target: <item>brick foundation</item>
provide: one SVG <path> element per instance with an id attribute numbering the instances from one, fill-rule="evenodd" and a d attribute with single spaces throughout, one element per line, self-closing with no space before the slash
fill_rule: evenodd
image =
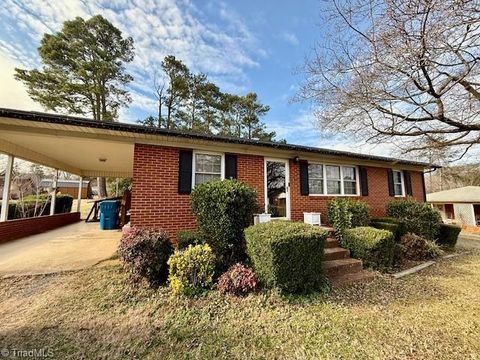
<path id="1" fill-rule="evenodd" d="M 136 144 L 134 158 L 134 184 L 132 194 L 132 213 L 131 220 L 132 226 L 146 227 L 166 230 L 173 240 L 178 230 L 189 229 L 196 229 L 195 218 L 191 211 L 191 203 L 189 195 L 178 194 L 178 183 L 179 149 L 154 145 Z M 300 181 L 299 164 L 290 160 L 290 171 L 291 219 L 297 221 L 303 221 L 303 212 L 322 212 L 322 222 L 326 221 L 326 211 L 328 202 L 335 197 L 317 196 L 300 196 Z M 396 198 L 390 197 L 388 191 L 387 168 L 367 167 L 368 175 L 369 195 L 364 197 L 353 197 L 366 202 L 370 205 L 372 216 L 384 216 L 386 204 Z M 249 184 L 257 190 L 259 209 L 263 213 L 264 205 L 264 156 L 238 154 L 237 161 L 237 179 Z M 422 179 L 422 173 L 418 171 L 411 171 L 413 197 L 417 200 L 423 202 L 424 194 Z"/>
<path id="2" fill-rule="evenodd" d="M 10 220 L 4 222 L 0 222 L 0 243 L 2 243 L 28 236 L 33 235 L 67 225 L 80 221 L 80 213 L 76 212 L 70 213 L 58 214 L 50 216 L 43 216 L 30 218 Z"/>

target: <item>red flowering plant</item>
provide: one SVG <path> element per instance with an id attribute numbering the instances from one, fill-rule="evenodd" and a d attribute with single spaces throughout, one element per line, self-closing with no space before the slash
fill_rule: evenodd
<path id="1" fill-rule="evenodd" d="M 223 294 L 244 295 L 248 293 L 256 290 L 258 283 L 257 278 L 253 270 L 245 266 L 240 263 L 237 263 L 229 268 L 226 272 L 221 275 L 218 281 L 217 286 L 218 290 Z"/>

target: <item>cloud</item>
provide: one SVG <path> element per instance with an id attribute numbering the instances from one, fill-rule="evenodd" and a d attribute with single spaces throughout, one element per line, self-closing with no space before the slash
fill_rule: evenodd
<path id="1" fill-rule="evenodd" d="M 291 45 L 296 46 L 297 46 L 300 44 L 299 40 L 295 34 L 290 32 L 285 32 L 281 34 L 281 38 Z"/>
<path id="2" fill-rule="evenodd" d="M 224 3 L 211 10 L 216 12 L 215 23 L 208 20 L 206 15 L 190 1 L 158 0 L 122 0 L 113 2 L 105 0 L 89 1 L 78 0 L 46 2 L 42 0 L 25 0 L 21 2 L 14 0 L 4 0 L 0 6 L 0 18 L 5 31 L 0 34 L 0 56 L 4 59 L 9 59 L 9 66 L 2 68 L 2 76 L 11 77 L 13 67 L 18 66 L 30 68 L 40 66 L 37 48 L 44 33 L 51 33 L 60 30 L 64 21 L 72 19 L 77 16 L 87 18 L 100 13 L 121 30 L 124 36 L 132 36 L 135 42 L 135 60 L 126 67 L 135 76 L 135 81 L 130 88 L 134 102 L 132 108 L 155 111 L 149 94 L 154 72 L 159 69 L 162 59 L 167 55 L 172 54 L 186 63 L 193 71 L 206 73 L 221 86 L 230 91 L 247 88 L 249 81 L 246 71 L 251 68 L 260 67 L 258 59 L 267 55 L 259 45 L 256 36 L 252 33 L 239 16 Z M 0 106 L 7 106 L 1 97 Z"/>

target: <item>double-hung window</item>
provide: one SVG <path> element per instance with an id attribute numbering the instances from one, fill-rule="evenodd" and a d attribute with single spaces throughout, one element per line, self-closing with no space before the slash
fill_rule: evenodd
<path id="1" fill-rule="evenodd" d="M 404 189 L 403 176 L 402 171 L 394 170 L 393 169 L 393 174 L 394 192 L 395 196 L 404 196 Z"/>
<path id="2" fill-rule="evenodd" d="M 193 168 L 193 185 L 197 185 L 199 184 L 217 179 L 222 179 L 223 175 L 222 169 L 223 165 L 223 156 L 220 154 L 194 153 Z"/>
<path id="3" fill-rule="evenodd" d="M 354 195 L 358 195 L 357 167 L 353 166 L 327 165 L 310 163 L 312 164 L 308 164 L 308 175 L 309 195 L 344 195 L 349 196 Z"/>
<path id="4" fill-rule="evenodd" d="M 309 193 L 312 194 L 324 194 L 324 192 L 323 165 L 319 164 L 309 164 L 308 169 L 309 189 Z"/>

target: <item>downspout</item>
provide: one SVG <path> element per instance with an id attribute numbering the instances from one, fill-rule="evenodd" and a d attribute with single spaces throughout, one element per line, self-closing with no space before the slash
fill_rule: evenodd
<path id="1" fill-rule="evenodd" d="M 425 174 L 429 174 L 434 172 L 441 167 L 437 166 L 433 166 L 433 167 L 426 171 L 422 171 L 422 180 L 423 194 L 424 202 L 427 202 L 426 193 L 425 176 Z"/>

